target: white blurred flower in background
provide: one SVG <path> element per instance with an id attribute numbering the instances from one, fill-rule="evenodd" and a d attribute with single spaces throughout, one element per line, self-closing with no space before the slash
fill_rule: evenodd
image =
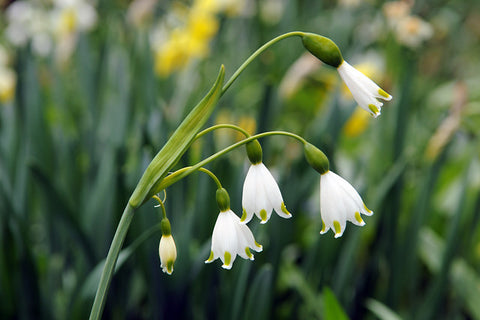
<path id="1" fill-rule="evenodd" d="M 409 47 L 414 48 L 418 47 L 425 41 L 429 39 L 433 36 L 433 29 L 431 25 L 427 22 L 416 16 L 408 16 L 399 21 L 395 30 L 396 37 L 399 42 Z"/>
<path id="2" fill-rule="evenodd" d="M 426 21 L 417 16 L 411 14 L 412 3 L 408 1 L 391 1 L 393 2 L 388 2 L 383 5 L 383 13 L 386 19 L 388 25 L 393 32 L 398 42 L 411 48 L 417 48 L 425 41 L 431 38 L 434 33 L 433 27 Z"/>
<path id="3" fill-rule="evenodd" d="M 91 31 L 96 26 L 97 20 L 97 14 L 95 9 L 89 2 L 82 0 L 54 0 L 54 6 L 51 12 L 51 16 L 53 27 L 53 32 L 57 43 L 56 50 L 56 57 L 61 61 L 65 61 L 72 55 L 77 43 L 79 33 Z"/>
<path id="4" fill-rule="evenodd" d="M 6 39 L 15 47 L 24 47 L 30 43 L 33 53 L 42 57 L 45 57 L 55 52 L 56 57 L 62 61 L 69 58 L 73 52 L 77 42 L 78 33 L 87 32 L 93 29 L 97 21 L 97 14 L 94 6 L 85 0 L 54 0 L 51 4 L 33 1 L 17 1 L 8 6 L 6 10 L 6 19 L 7 25 L 5 31 Z"/>
<path id="5" fill-rule="evenodd" d="M 22 1 L 13 2 L 7 9 L 6 14 L 7 26 L 5 30 L 5 34 L 8 41 L 15 47 L 25 47 L 30 41 L 32 50 L 34 53 L 40 56 L 47 56 L 51 51 L 52 46 L 51 21 L 47 11 L 36 2 Z"/>

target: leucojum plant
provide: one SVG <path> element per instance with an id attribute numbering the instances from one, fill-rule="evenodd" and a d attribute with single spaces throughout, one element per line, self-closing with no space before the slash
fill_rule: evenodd
<path id="1" fill-rule="evenodd" d="M 322 151 L 297 134 L 284 131 L 271 131 L 250 135 L 244 129 L 231 124 L 220 124 L 201 130 L 217 104 L 218 100 L 228 89 L 245 68 L 260 54 L 275 43 L 290 37 L 300 37 L 304 48 L 324 63 L 336 68 L 358 104 L 374 117 L 379 117 L 383 103 L 377 99 L 391 100 L 392 96 L 383 90 L 371 80 L 346 62 L 336 44 L 328 38 L 315 34 L 296 31 L 281 35 L 269 41 L 252 54 L 224 84 L 224 65 L 222 65 L 213 86 L 205 96 L 190 112 L 148 166 L 131 196 L 123 212 L 106 259 L 104 267 L 91 311 L 90 319 L 99 319 L 103 310 L 108 290 L 119 253 L 136 209 L 150 199 L 155 199 L 162 211 L 163 217 L 160 223 L 162 235 L 159 247 L 159 253 L 162 270 L 168 274 L 172 273 L 177 254 L 164 202 L 158 195 L 163 192 L 170 186 L 192 173 L 199 171 L 207 173 L 217 184 L 216 199 L 220 211 L 213 230 L 210 255 L 205 262 L 210 263 L 220 257 L 225 269 L 231 268 L 237 255 L 245 259 L 253 260 L 252 250 L 258 252 L 262 251 L 262 246 L 255 239 L 247 224 L 252 218 L 254 214 L 260 219 L 262 224 L 268 221 L 273 210 L 281 217 L 288 218 L 292 216 L 285 206 L 279 187 L 272 175 L 262 162 L 262 149 L 258 140 L 269 136 L 280 135 L 295 139 L 302 144 L 307 163 L 320 174 L 320 211 L 323 224 L 320 234 L 324 234 L 331 229 L 334 233 L 335 238 L 342 236 L 348 221 L 360 226 L 365 224 L 361 215 L 370 215 L 374 213 L 366 207 L 361 197 L 351 184 L 336 174 L 329 170 L 329 160 Z M 244 183 L 242 201 L 243 212 L 241 218 L 231 210 L 229 195 L 216 176 L 204 166 L 229 152 L 246 145 L 246 153 L 251 164 Z M 240 131 L 246 138 L 237 142 L 193 165 L 173 171 L 178 161 L 195 140 L 210 132 L 226 128 Z"/>

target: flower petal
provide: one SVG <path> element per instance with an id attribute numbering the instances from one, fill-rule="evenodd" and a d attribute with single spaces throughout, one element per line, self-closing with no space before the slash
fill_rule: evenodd
<path id="1" fill-rule="evenodd" d="M 261 162 L 260 166 L 263 185 L 265 189 L 265 193 L 267 198 L 270 205 L 275 211 L 278 215 L 284 218 L 290 218 L 293 216 L 288 211 L 285 206 L 281 192 L 276 181 L 271 173 L 265 165 Z"/>
<path id="2" fill-rule="evenodd" d="M 375 82 L 353 67 L 344 60 L 341 65 L 337 69 L 339 74 L 351 92 L 354 98 L 361 107 L 376 117 L 381 114 L 381 108 L 384 104 L 376 99 L 382 99 L 388 101 L 392 99 L 392 96 L 379 87 Z"/>

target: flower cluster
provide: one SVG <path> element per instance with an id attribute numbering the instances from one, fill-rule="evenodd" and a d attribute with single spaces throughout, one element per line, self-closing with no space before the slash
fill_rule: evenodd
<path id="1" fill-rule="evenodd" d="M 218 179 L 213 173 L 202 167 L 212 156 L 191 167 L 184 168 L 172 173 L 161 187 L 165 188 L 179 179 L 189 170 L 200 170 L 210 175 L 217 185 L 216 200 L 220 210 L 213 229 L 210 254 L 205 263 L 210 263 L 217 259 L 221 260 L 224 269 L 231 269 L 237 255 L 245 259 L 254 260 L 251 250 L 258 252 L 262 251 L 262 246 L 256 241 L 252 232 L 247 225 L 256 214 L 262 224 L 268 223 L 274 210 L 281 218 L 291 218 L 292 214 L 286 208 L 281 191 L 274 177 L 262 161 L 262 149 L 257 139 L 272 134 L 280 134 L 292 137 L 303 143 L 305 157 L 310 166 L 320 174 L 320 210 L 322 225 L 320 235 L 332 230 L 335 238 L 342 237 L 348 221 L 358 226 L 366 225 L 361 215 L 369 216 L 374 213 L 367 208 L 359 194 L 351 184 L 330 170 L 328 158 L 323 152 L 298 135 L 283 131 L 268 132 L 252 136 L 245 130 L 237 126 L 225 124 L 226 125 L 216 125 L 197 134 L 195 138 L 201 137 L 205 133 L 221 128 L 235 129 L 246 136 L 245 140 L 223 150 L 228 150 L 244 143 L 250 164 L 243 186 L 242 205 L 243 212 L 240 219 L 230 208 L 230 198 Z M 382 89 L 369 78 L 346 62 L 335 43 L 329 39 L 315 34 L 298 32 L 293 34 L 300 35 L 305 48 L 323 62 L 336 68 L 354 98 L 360 106 L 375 117 L 379 117 L 382 104 L 379 99 L 389 101 L 393 97 Z M 176 256 L 174 243 L 169 228 L 161 231 L 167 244 L 162 246 L 163 236 L 160 246 L 160 255 L 164 272 L 171 273 Z"/>
<path id="2" fill-rule="evenodd" d="M 260 219 L 262 224 L 266 223 L 269 219 L 273 210 L 284 219 L 293 217 L 287 210 L 277 183 L 270 172 L 261 161 L 262 157 L 261 147 L 256 139 L 247 145 L 247 154 L 251 163 L 244 184 L 242 201 L 243 213 L 241 220 L 230 208 L 229 196 L 224 189 L 218 189 L 217 194 L 217 202 L 220 208 L 220 212 L 214 227 L 212 238 L 211 252 L 209 258 L 204 262 L 209 263 L 220 257 L 223 263 L 222 268 L 230 269 L 237 255 L 245 259 L 254 260 L 250 249 L 260 252 L 263 248 L 255 240 L 253 234 L 245 224 L 250 221 L 254 214 Z M 320 173 L 320 209 L 323 226 L 320 233 L 324 235 L 330 228 L 334 233 L 335 238 L 341 237 L 345 230 L 347 220 L 359 226 L 366 225 L 361 216 L 361 214 L 369 216 L 374 213 L 366 207 L 357 191 L 345 180 L 329 170 L 328 160 L 321 150 L 307 143 L 304 150 L 306 159 L 312 167 Z"/>

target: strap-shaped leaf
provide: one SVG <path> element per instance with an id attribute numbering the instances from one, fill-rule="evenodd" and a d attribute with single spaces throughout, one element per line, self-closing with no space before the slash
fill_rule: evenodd
<path id="1" fill-rule="evenodd" d="M 148 166 L 129 200 L 130 205 L 135 208 L 142 204 L 148 195 L 152 195 L 152 187 L 163 178 L 166 174 L 176 163 L 186 151 L 192 142 L 194 138 L 206 122 L 214 109 L 222 92 L 222 88 L 224 77 L 224 67 L 222 64 L 217 78 L 213 86 L 207 94 L 187 116 Z"/>

